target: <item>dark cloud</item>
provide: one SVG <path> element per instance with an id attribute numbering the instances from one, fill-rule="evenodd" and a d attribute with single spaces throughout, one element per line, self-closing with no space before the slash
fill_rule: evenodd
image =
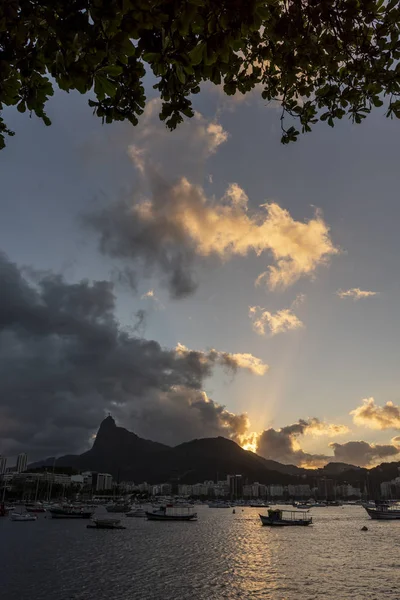
<path id="1" fill-rule="evenodd" d="M 388 445 L 370 444 L 364 441 L 351 441 L 342 444 L 336 443 L 331 443 L 330 446 L 334 452 L 335 460 L 352 464 L 359 466 L 368 466 L 377 462 L 380 460 L 386 460 L 390 457 L 394 457 L 400 453 L 400 447 L 393 444 Z"/>
<path id="2" fill-rule="evenodd" d="M 326 423 L 316 418 L 311 418 L 306 420 L 302 419 L 295 423 L 284 427 L 278 430 L 271 428 L 262 432 L 258 438 L 257 449 L 257 453 L 266 458 L 278 461 L 287 464 L 293 464 L 299 466 L 305 465 L 318 467 L 329 462 L 330 457 L 322 454 L 311 454 L 303 451 L 298 442 L 298 437 L 306 434 L 317 435 L 339 435 L 348 431 L 345 426 Z"/>
<path id="3" fill-rule="evenodd" d="M 143 339 L 121 328 L 114 315 L 115 301 L 112 283 L 104 281 L 67 283 L 61 276 L 47 273 L 31 282 L 23 272 L 4 255 L 0 255 L 0 453 L 14 454 L 25 449 L 34 458 L 66 452 L 80 451 L 87 446 L 100 421 L 109 409 L 124 426 L 130 425 L 140 434 L 146 433 L 150 437 L 176 443 L 198 436 L 217 435 L 235 436 L 244 416 L 233 415 L 201 393 L 204 381 L 217 363 L 217 357 L 194 352 L 183 353 L 163 348 L 155 341 Z M 237 368 L 236 360 L 231 359 L 231 369 Z M 140 312 L 137 316 L 139 325 L 143 316 Z"/>
<path id="4" fill-rule="evenodd" d="M 195 253 L 181 225 L 170 218 L 168 208 L 175 203 L 173 186 L 166 184 L 159 176 L 152 174 L 151 182 L 152 194 L 152 205 L 158 218 L 146 219 L 146 204 L 138 199 L 122 200 L 83 216 L 83 223 L 99 235 L 99 248 L 101 253 L 130 263 L 117 272 L 124 282 L 132 281 L 135 290 L 138 274 L 149 277 L 155 273 L 161 278 L 161 282 L 168 287 L 171 297 L 176 299 L 183 298 L 193 293 L 197 286 L 193 272 L 193 264 Z"/>

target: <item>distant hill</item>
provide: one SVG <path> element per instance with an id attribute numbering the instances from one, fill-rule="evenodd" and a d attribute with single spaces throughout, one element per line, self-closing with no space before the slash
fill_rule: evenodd
<path id="1" fill-rule="evenodd" d="M 227 474 L 241 474 L 250 482 L 286 484 L 300 482 L 315 484 L 316 479 L 323 477 L 359 485 L 366 483 L 372 490 L 378 490 L 380 482 L 390 480 L 399 475 L 400 463 L 384 463 L 370 470 L 343 463 L 332 462 L 317 470 L 299 468 L 293 465 L 285 465 L 273 460 L 267 460 L 252 452 L 243 449 L 233 441 L 222 437 L 197 439 L 173 447 L 141 438 L 124 428 L 118 426 L 110 415 L 102 421 L 91 450 L 79 455 L 67 455 L 56 459 L 52 458 L 29 466 L 32 468 L 52 466 L 111 473 L 118 480 L 154 483 L 168 482 L 172 479 L 189 484 L 207 480 L 226 479 Z"/>
<path id="2" fill-rule="evenodd" d="M 194 483 L 210 479 L 225 479 L 228 474 L 240 473 L 251 482 L 258 481 L 265 483 L 279 482 L 286 483 L 294 477 L 307 472 L 293 465 L 284 465 L 272 460 L 267 460 L 249 451 L 244 450 L 234 442 L 223 437 L 198 439 L 173 447 L 141 438 L 128 430 L 118 426 L 110 415 L 101 423 L 92 448 L 81 455 L 68 455 L 58 458 L 55 464 L 59 467 L 63 466 L 83 470 L 91 470 L 110 473 L 120 480 L 146 481 L 150 483 L 165 482 L 173 478 L 185 483 Z M 54 465 L 54 457 L 31 465 L 31 467 L 50 466 Z"/>

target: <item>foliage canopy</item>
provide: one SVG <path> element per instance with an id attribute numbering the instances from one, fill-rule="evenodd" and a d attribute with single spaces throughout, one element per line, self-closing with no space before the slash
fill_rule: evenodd
<path id="1" fill-rule="evenodd" d="M 222 86 L 226 94 L 247 93 L 257 85 L 266 101 L 278 100 L 282 107 L 282 141 L 286 143 L 297 138 L 299 132 L 294 126 L 284 127 L 284 117 L 289 114 L 297 119 L 299 131 L 307 132 L 317 120 L 327 121 L 329 125 L 346 115 L 359 124 L 374 107 L 382 106 L 386 95 L 387 116 L 400 118 L 400 0 L 112 0 L 3 0 L 0 4 L 0 112 L 5 106 L 14 105 L 19 112 L 32 111 L 48 125 L 50 121 L 45 112 L 45 105 L 55 85 L 65 91 L 74 90 L 90 94 L 89 104 L 105 123 L 127 119 L 135 126 L 146 102 L 143 81 L 147 68 L 158 78 L 155 87 L 163 102 L 160 117 L 173 130 L 184 118 L 193 116 L 191 96 L 199 92 L 203 80 Z M 0 113 L 0 147 L 4 146 L 5 134 L 13 135 L 4 122 Z"/>

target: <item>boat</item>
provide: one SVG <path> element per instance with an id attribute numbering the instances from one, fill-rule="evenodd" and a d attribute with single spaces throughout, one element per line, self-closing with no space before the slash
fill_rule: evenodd
<path id="1" fill-rule="evenodd" d="M 37 520 L 37 516 L 32 514 L 26 513 L 20 512 L 22 513 L 17 512 L 13 512 L 12 514 L 11 512 L 11 520 L 14 521 L 20 521 L 18 522 L 27 521 L 35 521 Z"/>
<path id="2" fill-rule="evenodd" d="M 85 509 L 81 507 L 63 506 L 65 507 L 53 507 L 49 509 L 49 514 L 50 512 L 52 518 L 56 519 L 77 518 L 88 519 L 92 517 L 94 510 Z"/>
<path id="3" fill-rule="evenodd" d="M 386 502 L 382 502 L 380 503 L 375 503 L 375 506 L 373 507 L 369 505 L 364 505 L 364 507 L 371 519 L 382 520 L 400 520 L 400 505 L 396 504 L 390 504 Z"/>
<path id="4" fill-rule="evenodd" d="M 296 503 L 298 504 L 293 504 L 293 507 L 297 510 L 308 510 L 312 507 L 308 504 L 304 503 Z"/>
<path id="5" fill-rule="evenodd" d="M 269 509 L 267 515 L 259 515 L 262 525 L 275 526 L 307 526 L 312 524 L 312 517 L 308 516 L 307 512 L 301 511 L 295 511 L 275 509 Z"/>
<path id="6" fill-rule="evenodd" d="M 197 514 L 198 513 L 194 512 L 193 506 L 181 506 L 167 505 L 155 510 L 151 511 L 146 511 L 146 516 L 148 520 L 167 521 L 192 521 L 197 519 Z"/>
<path id="7" fill-rule="evenodd" d="M 130 504 L 124 503 L 113 503 L 115 504 L 108 505 L 105 507 L 108 513 L 125 513 L 129 511 L 131 507 Z"/>
<path id="8" fill-rule="evenodd" d="M 38 503 L 36 504 L 26 504 L 25 507 L 27 512 L 30 513 L 42 513 L 46 512 L 46 510 L 42 504 Z"/>
<path id="9" fill-rule="evenodd" d="M 127 529 L 121 523 L 121 519 L 105 518 L 93 518 L 91 523 L 87 525 L 87 528 L 94 529 Z"/>
<path id="10" fill-rule="evenodd" d="M 138 507 L 131 510 L 125 514 L 126 517 L 139 518 L 145 518 L 146 516 L 146 512 L 143 508 L 139 507 Z"/>

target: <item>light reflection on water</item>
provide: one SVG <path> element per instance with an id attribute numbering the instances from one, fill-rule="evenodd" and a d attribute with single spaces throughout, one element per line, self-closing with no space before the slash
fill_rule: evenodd
<path id="1" fill-rule="evenodd" d="M 198 507 L 199 521 L 191 523 L 162 523 L 136 519 L 125 519 L 126 530 L 118 531 L 87 530 L 85 521 L 52 521 L 41 516 L 36 523 L 15 523 L 0 518 L 0 600 L 100 600 L 104 598 L 115 600 L 218 600 L 222 599 L 305 600 L 363 600 L 400 599 L 400 522 L 372 522 L 361 507 L 312 509 L 315 526 L 306 528 L 263 528 L 258 518 L 259 509 L 237 508 L 234 515 L 230 509 L 213 509 Z M 369 532 L 359 531 L 363 525 L 368 525 Z"/>

